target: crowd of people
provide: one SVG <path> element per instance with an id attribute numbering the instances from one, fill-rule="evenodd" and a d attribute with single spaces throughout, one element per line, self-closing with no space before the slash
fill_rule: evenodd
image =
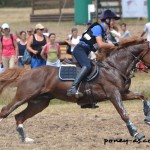
<path id="1" fill-rule="evenodd" d="M 30 28 L 26 30 L 23 30 L 14 34 L 11 34 L 11 31 L 10 26 L 8 23 L 4 23 L 1 27 L 1 31 L 0 50 L 0 63 L 4 70 L 15 67 L 24 67 L 28 65 L 32 68 L 35 68 L 44 65 L 49 65 L 59 67 L 60 65 L 60 61 L 61 53 L 60 46 L 58 42 L 56 42 L 56 34 L 54 33 L 49 33 L 47 28 L 45 27 L 41 24 L 37 24 L 34 28 Z M 111 27 L 108 34 L 108 43 L 114 40 L 118 41 L 121 37 L 125 38 L 130 36 L 130 32 L 126 30 L 126 24 L 124 23 L 122 24 L 121 25 L 121 30 L 123 31 L 122 35 L 120 34 L 116 25 Z M 65 42 L 71 46 L 71 52 L 72 54 L 75 47 L 80 41 L 81 37 L 78 33 L 78 29 L 74 26 L 71 30 L 71 34 L 68 34 L 68 36 L 65 40 Z M 22 58 L 24 55 L 25 50 L 29 51 L 31 56 L 31 63 L 29 64 L 25 64 L 22 62 Z M 92 22 L 88 22 L 85 26 L 85 31 L 82 32 L 85 32 L 92 24 Z M 96 58 L 96 56 L 92 51 L 89 55 L 89 58 L 94 59 Z M 76 59 L 73 56 L 72 59 Z"/>

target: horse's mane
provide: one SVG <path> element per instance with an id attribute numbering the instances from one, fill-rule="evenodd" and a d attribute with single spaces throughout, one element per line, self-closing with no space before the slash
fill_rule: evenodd
<path id="1" fill-rule="evenodd" d="M 120 45 L 118 46 L 113 46 L 109 48 L 102 49 L 97 52 L 96 57 L 97 61 L 101 62 L 102 61 L 106 59 L 110 54 L 112 52 L 118 51 L 119 50 L 125 47 L 126 47 L 142 43 L 146 40 L 145 39 L 141 37 L 135 36 L 131 36 L 133 37 L 125 38 L 120 39 Z"/>

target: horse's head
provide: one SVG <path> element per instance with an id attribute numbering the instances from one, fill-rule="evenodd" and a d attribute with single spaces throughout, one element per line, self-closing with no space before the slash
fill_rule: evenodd
<path id="1" fill-rule="evenodd" d="M 103 61 L 110 65 L 119 70 L 124 74 L 127 75 L 129 75 L 130 71 L 135 68 L 136 64 L 140 61 L 142 61 L 146 64 L 150 65 L 150 46 L 149 42 L 145 41 L 145 39 L 143 38 L 131 38 L 130 40 L 128 39 L 127 38 L 128 42 L 124 42 L 118 49 L 116 49 L 110 53 L 110 55 Z"/>

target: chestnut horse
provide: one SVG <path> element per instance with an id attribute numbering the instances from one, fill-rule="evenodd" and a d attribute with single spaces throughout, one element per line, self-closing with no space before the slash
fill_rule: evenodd
<path id="1" fill-rule="evenodd" d="M 27 107 L 21 112 L 15 115 L 17 130 L 23 142 L 34 142 L 31 138 L 26 137 L 25 132 L 23 126 L 24 121 L 32 117 L 43 110 L 48 106 L 50 101 L 55 98 L 65 101 L 74 102 L 80 104 L 85 104 L 90 102 L 89 98 L 90 96 L 84 92 L 85 83 L 81 84 L 80 90 L 83 94 L 82 98 L 69 97 L 66 95 L 67 91 L 73 82 L 69 81 L 61 81 L 58 76 L 58 68 L 54 67 L 47 66 L 43 66 L 25 72 L 19 68 L 9 69 L 0 75 L 0 92 L 7 86 L 11 84 L 15 83 L 17 87 L 17 91 L 12 101 L 6 106 L 1 109 L 0 116 L 1 120 L 9 115 L 13 111 L 21 105 L 27 103 Z M 135 68 L 138 61 L 142 61 L 146 64 L 150 64 L 150 50 L 148 42 L 142 41 L 143 42 L 130 46 L 123 47 L 111 53 L 109 57 L 105 59 L 102 63 L 97 62 L 100 72 L 98 76 L 93 80 L 88 82 L 93 98 L 93 102 L 100 102 L 106 100 L 110 100 L 120 115 L 122 119 L 126 124 L 130 134 L 133 137 L 140 140 L 144 138 L 144 134 L 138 132 L 135 126 L 131 121 L 124 107 L 122 100 L 132 100 L 136 99 L 143 100 L 144 106 L 145 122 L 150 124 L 150 104 L 145 96 L 139 93 L 134 94 L 133 92 L 129 91 L 131 81 L 130 77 L 131 73 Z M 24 72 L 22 76 L 22 72 Z"/>

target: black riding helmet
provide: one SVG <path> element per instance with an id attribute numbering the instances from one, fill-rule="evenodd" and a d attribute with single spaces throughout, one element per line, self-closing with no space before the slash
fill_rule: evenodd
<path id="1" fill-rule="evenodd" d="M 100 19 L 101 21 L 106 23 L 107 25 L 108 23 L 109 28 L 110 26 L 110 22 L 112 18 L 116 20 L 119 20 L 121 18 L 115 14 L 117 13 L 112 12 L 114 11 L 108 10 L 106 10 L 102 12 L 100 16 Z M 106 19 L 110 19 L 109 20 L 107 23 L 106 21 Z"/>

